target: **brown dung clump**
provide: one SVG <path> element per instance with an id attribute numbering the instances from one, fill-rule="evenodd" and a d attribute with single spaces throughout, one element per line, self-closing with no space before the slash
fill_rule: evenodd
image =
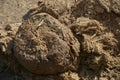
<path id="1" fill-rule="evenodd" d="M 27 21 L 22 24 L 17 33 L 14 42 L 14 53 L 16 57 L 22 65 L 30 71 L 34 73 L 41 74 L 55 74 L 60 72 L 64 72 L 68 70 L 76 70 L 78 66 L 77 67 L 78 61 L 77 61 L 79 54 L 78 55 L 79 49 L 79 43 L 75 37 L 73 35 L 69 28 L 66 27 L 57 20 L 48 14 L 44 13 L 43 13 L 32 16 L 28 21 Z"/>
<path id="2" fill-rule="evenodd" d="M 26 80 L 98 80 L 119 80 L 120 70 L 120 56 L 119 45 L 120 41 L 119 32 L 118 28 L 120 19 L 119 17 L 119 1 L 111 0 L 63 0 L 40 0 L 38 3 L 38 7 L 31 9 L 28 13 L 24 15 L 24 19 L 18 29 L 17 27 L 14 31 L 9 24 L 6 28 L 0 28 L 0 52 L 5 55 L 7 54 L 7 58 L 9 57 L 10 64 L 13 64 L 10 67 L 14 69 L 18 75 L 22 75 Z M 3 62 L 0 66 L 0 67 L 5 64 Z M 15 68 L 13 65 L 18 66 Z M 12 62 L 18 62 L 17 64 Z"/>
<path id="3" fill-rule="evenodd" d="M 86 72 L 82 71 L 84 67 L 84 70 L 86 65 L 87 67 L 86 71 L 88 74 L 87 70 L 91 69 L 91 70 L 95 71 L 96 76 L 97 75 L 100 75 L 102 70 L 104 70 L 111 67 L 109 66 L 112 66 L 111 63 L 114 63 L 114 59 L 113 55 L 114 56 L 116 52 L 115 53 L 117 46 L 117 41 L 114 37 L 113 33 L 109 32 L 104 26 L 97 21 L 95 20 L 91 20 L 87 18 L 81 17 L 79 18 L 78 18 L 76 22 L 71 26 L 71 28 L 74 34 L 78 39 L 81 45 L 80 48 L 81 46 L 80 61 L 80 71 L 81 69 L 80 73 L 81 75 L 85 75 L 83 74 Z M 91 77 L 91 76 L 92 75 L 88 76 Z"/>

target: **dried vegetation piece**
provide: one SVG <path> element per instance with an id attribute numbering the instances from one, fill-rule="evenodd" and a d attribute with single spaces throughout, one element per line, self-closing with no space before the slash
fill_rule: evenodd
<path id="1" fill-rule="evenodd" d="M 115 48 L 117 47 L 117 41 L 114 37 L 114 35 L 110 32 L 107 31 L 98 21 L 94 20 L 89 20 L 91 19 L 80 17 L 82 18 L 78 18 L 76 22 L 73 24 L 71 28 L 75 34 L 81 44 L 81 57 L 82 55 L 81 59 L 81 63 L 90 66 L 88 67 L 94 70 L 98 69 L 99 71 L 100 69 L 100 68 L 104 66 L 104 67 L 109 65 L 109 61 L 110 62 L 114 60 L 112 58 L 115 52 Z"/>
<path id="2" fill-rule="evenodd" d="M 117 14 L 120 15 L 120 0 L 98 0 L 99 3 L 107 12 L 111 12 L 112 11 Z"/>
<path id="3" fill-rule="evenodd" d="M 110 7 L 111 5 L 110 0 L 98 0 L 99 4 L 108 12 L 110 12 L 111 11 Z"/>
<path id="4" fill-rule="evenodd" d="M 9 24 L 4 27 L 5 26 L 1 26 L 0 29 L 0 53 L 10 53 L 10 51 L 11 53 L 10 48 L 12 48 L 12 46 L 11 42 L 16 33 L 18 28 L 20 24 L 21 23 L 17 23 L 13 24 Z"/>
<path id="5" fill-rule="evenodd" d="M 18 27 L 20 24 L 21 23 L 14 23 L 16 24 L 11 24 L 4 26 L 0 26 L 0 72 L 4 72 L 8 70 L 9 67 L 10 69 L 10 63 L 12 63 L 12 61 L 7 58 L 10 58 L 12 52 L 13 44 L 12 42 L 13 38 L 15 35 L 17 31 Z M 13 65 L 12 66 L 13 68 Z"/>
<path id="6" fill-rule="evenodd" d="M 78 73 L 72 72 L 66 72 L 60 75 L 60 76 L 62 80 L 80 80 L 80 76 L 79 78 Z"/>

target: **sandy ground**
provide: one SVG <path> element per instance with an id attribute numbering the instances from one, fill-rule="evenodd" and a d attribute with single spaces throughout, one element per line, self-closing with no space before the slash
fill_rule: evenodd
<path id="1" fill-rule="evenodd" d="M 15 23 L 23 21 L 22 20 L 22 16 L 31 8 L 35 7 L 37 2 L 38 1 L 40 0 L 0 0 L 0 25 L 6 25 L 4 24 Z"/>

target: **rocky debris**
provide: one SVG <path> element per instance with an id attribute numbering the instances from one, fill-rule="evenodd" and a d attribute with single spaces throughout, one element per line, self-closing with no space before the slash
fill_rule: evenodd
<path id="1" fill-rule="evenodd" d="M 39 74 L 55 74 L 60 72 L 64 72 L 68 70 L 76 70 L 78 66 L 77 67 L 78 62 L 77 59 L 79 55 L 80 50 L 79 52 L 80 45 L 76 38 L 73 35 L 69 28 L 66 27 L 57 20 L 48 14 L 44 13 L 40 13 L 42 14 L 38 14 L 34 15 L 29 19 L 22 24 L 17 33 L 14 42 L 14 53 L 16 57 L 22 65 L 26 68 L 31 72 Z"/>

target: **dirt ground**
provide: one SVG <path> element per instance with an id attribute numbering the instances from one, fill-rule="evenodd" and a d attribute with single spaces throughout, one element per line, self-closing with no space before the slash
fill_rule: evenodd
<path id="1" fill-rule="evenodd" d="M 36 7 L 36 5 L 37 1 L 40 1 L 38 0 L 33 0 L 35 1 L 31 0 L 0 0 L 0 25 L 3 25 L 11 23 L 17 23 L 22 21 L 22 18 L 25 13 L 31 8 Z"/>
<path id="2" fill-rule="evenodd" d="M 120 80 L 120 0 L 0 0 L 0 80 Z"/>

